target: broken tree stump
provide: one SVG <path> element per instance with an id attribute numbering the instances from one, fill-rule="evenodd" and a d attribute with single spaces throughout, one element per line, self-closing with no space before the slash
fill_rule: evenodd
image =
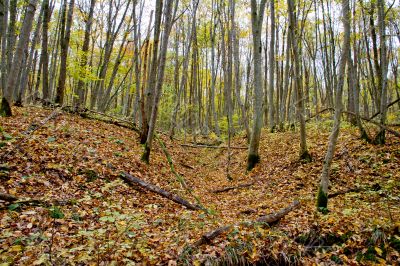
<path id="1" fill-rule="evenodd" d="M 294 202 L 287 207 L 275 213 L 263 216 L 257 219 L 257 220 L 251 223 L 267 223 L 271 225 L 272 224 L 277 222 L 290 212 L 295 209 L 300 205 L 299 201 L 295 200 Z M 203 235 L 199 240 L 194 243 L 194 247 L 196 247 L 209 243 L 220 235 L 228 231 L 236 225 L 228 225 L 226 226 L 220 227 L 215 230 L 214 230 Z"/>
<path id="2" fill-rule="evenodd" d="M 129 174 L 124 172 L 121 176 L 122 179 L 132 185 L 137 185 L 144 189 L 162 196 L 163 197 L 182 205 L 191 210 L 199 210 L 203 209 L 200 206 L 192 204 L 186 200 L 180 197 L 154 185 L 146 182 Z"/>

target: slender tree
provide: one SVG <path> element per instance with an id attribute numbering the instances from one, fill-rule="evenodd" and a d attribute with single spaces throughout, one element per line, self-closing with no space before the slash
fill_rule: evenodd
<path id="1" fill-rule="evenodd" d="M 67 61 L 69 45 L 70 39 L 73 14 L 75 0 L 70 0 L 68 9 L 68 13 L 65 25 L 65 33 L 61 35 L 61 53 L 60 68 L 58 84 L 56 91 L 55 103 L 62 105 L 64 101 L 65 87 L 66 82 L 67 66 Z M 60 27 L 64 28 L 64 23 L 62 23 Z"/>
<path id="2" fill-rule="evenodd" d="M 339 64 L 339 71 L 337 87 L 336 89 L 335 106 L 334 123 L 331 134 L 329 138 L 328 148 L 323 165 L 321 176 L 321 181 L 318 192 L 317 197 L 317 207 L 323 210 L 327 208 L 328 202 L 329 175 L 332 161 L 336 146 L 337 140 L 338 139 L 342 112 L 342 100 L 343 88 L 345 76 L 346 64 L 347 64 L 350 50 L 350 15 L 349 0 L 342 0 L 342 16 L 344 32 L 343 45 L 342 44 L 341 58 Z"/>
<path id="3" fill-rule="evenodd" d="M 154 136 L 159 104 L 160 98 L 161 96 L 165 70 L 167 50 L 168 46 L 168 42 L 171 30 L 173 25 L 178 4 L 179 0 L 166 0 L 164 8 L 164 24 L 162 40 L 160 47 L 159 62 L 157 76 L 154 99 L 153 102 L 151 115 L 149 123 L 149 129 L 142 157 L 142 160 L 149 163 L 151 149 Z"/>
<path id="4" fill-rule="evenodd" d="M 259 150 L 259 145 L 260 139 L 263 120 L 263 95 L 262 76 L 261 72 L 262 62 L 262 47 L 261 38 L 262 22 L 263 22 L 266 0 L 261 0 L 259 5 L 256 0 L 251 0 L 251 13 L 252 35 L 253 46 L 254 66 L 254 118 L 251 138 L 249 146 L 247 168 L 248 170 L 252 170 L 255 166 L 260 161 Z"/>

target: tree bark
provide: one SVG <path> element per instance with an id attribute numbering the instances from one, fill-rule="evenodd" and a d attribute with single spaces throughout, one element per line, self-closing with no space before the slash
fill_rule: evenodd
<path id="1" fill-rule="evenodd" d="M 68 9 L 68 13 L 66 21 L 65 30 L 65 35 L 61 35 L 61 48 L 60 69 L 58 85 L 56 91 L 55 103 L 63 105 L 64 101 L 65 87 L 66 82 L 67 66 L 67 61 L 68 53 L 70 38 L 73 15 L 73 12 L 75 0 L 70 0 Z M 64 27 L 63 22 L 60 27 Z"/>
<path id="2" fill-rule="evenodd" d="M 262 54 L 261 32 L 264 15 L 266 0 L 261 0 L 258 6 L 256 0 L 251 0 L 251 13 L 252 35 L 253 44 L 254 66 L 254 117 L 252 133 L 249 148 L 247 164 L 247 169 L 251 171 L 260 160 L 259 151 L 259 145 L 263 120 L 263 91 L 261 70 L 262 64 Z"/>
<path id="3" fill-rule="evenodd" d="M 342 16 L 344 32 L 343 47 L 341 53 L 341 58 L 339 66 L 339 72 L 336 95 L 335 104 L 336 105 L 334 119 L 334 123 L 331 134 L 329 139 L 328 148 L 323 165 L 321 176 L 321 181 L 317 197 L 317 207 L 326 209 L 328 205 L 328 195 L 329 179 L 330 169 L 338 138 L 341 119 L 342 107 L 342 97 L 344 81 L 345 72 L 350 50 L 350 15 L 349 0 L 342 0 Z"/>
<path id="4" fill-rule="evenodd" d="M 289 26 L 291 36 L 292 46 L 293 59 L 294 63 L 294 76 L 296 95 L 296 111 L 297 115 L 300 125 L 300 151 L 299 155 L 300 159 L 306 162 L 310 162 L 312 160 L 311 156 L 308 151 L 306 140 L 306 127 L 304 111 L 304 99 L 301 73 L 300 66 L 300 62 L 298 44 L 298 40 L 300 39 L 299 32 L 295 10 L 295 5 L 294 0 L 288 0 Z"/>
<path id="5" fill-rule="evenodd" d="M 9 73 L 19 73 L 20 71 L 23 59 L 23 53 L 27 48 L 29 41 L 29 37 L 31 30 L 37 3 L 37 0 L 30 0 L 26 10 L 23 22 L 21 28 L 18 42 L 16 50 L 13 58 L 13 62 Z M 12 116 L 12 113 L 10 105 L 12 101 L 13 90 L 17 90 L 17 81 L 18 75 L 14 74 L 8 76 L 7 87 L 4 92 L 0 109 L 0 116 Z"/>

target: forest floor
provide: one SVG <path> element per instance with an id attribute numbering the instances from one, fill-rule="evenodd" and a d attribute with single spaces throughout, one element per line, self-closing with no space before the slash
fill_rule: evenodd
<path id="1" fill-rule="evenodd" d="M 375 146 L 358 139 L 356 129 L 345 124 L 340 135 L 331 173 L 331 192 L 348 192 L 329 199 L 329 211 L 326 215 L 316 211 L 315 196 L 329 135 L 331 121 L 315 122 L 308 125 L 308 142 L 313 161 L 307 165 L 298 161 L 299 134 L 295 132 L 273 133 L 263 132 L 260 149 L 261 163 L 250 173 L 245 172 L 247 150 L 233 149 L 230 162 L 230 180 L 227 176 L 227 150 L 183 147 L 180 141 L 171 141 L 161 134 L 173 161 L 175 169 L 185 180 L 192 193 L 185 189 L 172 172 L 159 143 L 155 142 L 149 166 L 140 160 L 142 149 L 136 132 L 114 125 L 73 115 L 62 113 L 28 136 L 22 134 L 33 123 L 38 124 L 50 114 L 51 110 L 31 107 L 14 109 L 13 118 L 0 118 L 0 192 L 15 195 L 22 200 L 10 205 L 0 201 L 0 265 L 67 265 L 71 264 L 88 265 L 164 264 L 173 265 L 191 264 L 196 265 L 208 262 L 236 265 L 241 263 L 278 264 L 400 264 L 400 140 L 388 134 L 387 145 Z M 195 195 L 208 211 L 192 211 L 158 195 L 126 184 L 120 177 L 123 171 L 196 203 Z M 262 215 L 273 213 L 291 204 L 295 200 L 300 200 L 300 206 L 271 226 L 252 222 Z M 235 223 L 231 230 L 198 247 L 194 245 L 205 233 Z M 250 182 L 254 185 L 219 193 L 211 191 Z M 233 146 L 246 147 L 246 140 L 239 136 L 233 139 Z M 41 199 L 41 201 L 28 203 L 25 199 Z M 57 201 L 56 206 L 47 203 Z"/>

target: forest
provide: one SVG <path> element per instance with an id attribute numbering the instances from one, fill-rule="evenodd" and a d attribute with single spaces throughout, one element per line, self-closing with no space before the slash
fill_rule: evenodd
<path id="1" fill-rule="evenodd" d="M 396 0 L 247 0 L 0 0 L 0 265 L 344 265 L 400 265 L 400 2 Z"/>

